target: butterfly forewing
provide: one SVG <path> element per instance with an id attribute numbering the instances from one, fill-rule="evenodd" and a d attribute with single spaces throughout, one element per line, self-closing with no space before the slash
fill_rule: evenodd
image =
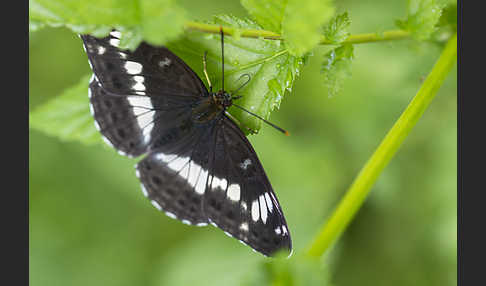
<path id="1" fill-rule="evenodd" d="M 94 75 L 90 83 L 90 94 L 91 110 L 95 119 L 96 125 L 104 137 L 105 142 L 114 146 L 122 155 L 137 156 L 146 152 L 152 147 L 155 140 L 171 140 L 181 130 L 180 125 L 189 119 L 191 111 L 191 105 L 202 96 L 207 96 L 207 91 L 199 78 L 182 60 L 165 48 L 155 48 L 143 43 L 133 52 L 118 49 L 119 37 L 118 32 L 114 31 L 107 37 L 100 39 L 87 35 L 81 35 Z"/>
<path id="2" fill-rule="evenodd" d="M 122 50 L 118 48 L 120 34 L 116 31 L 112 31 L 109 36 L 100 39 L 87 35 L 81 35 L 92 69 L 94 73 L 105 90 L 117 94 L 136 94 L 149 96 L 153 96 L 170 94 L 179 96 L 204 95 L 209 94 L 199 78 L 181 59 L 164 47 L 154 47 L 142 42 L 138 48 L 134 51 Z"/>
<path id="3" fill-rule="evenodd" d="M 291 240 L 283 214 L 267 177 L 252 147 L 240 129 L 215 104 L 201 80 L 181 59 L 164 47 L 156 47 L 143 43 L 134 52 L 118 49 L 120 34 L 113 30 L 109 36 L 100 39 L 87 35 L 81 35 L 94 74 L 89 86 L 91 107 L 96 126 L 105 140 L 122 154 L 131 156 L 146 155 L 136 166 L 136 173 L 142 184 L 142 190 L 156 208 L 163 211 L 170 217 L 178 219 L 187 224 L 204 225 L 211 223 L 263 254 L 270 255 L 281 249 L 291 250 Z"/>

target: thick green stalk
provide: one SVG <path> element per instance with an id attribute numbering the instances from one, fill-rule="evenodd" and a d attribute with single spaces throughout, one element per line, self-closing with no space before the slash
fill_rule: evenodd
<path id="1" fill-rule="evenodd" d="M 431 102 L 449 72 L 452 68 L 457 59 L 457 37 L 455 33 L 450 39 L 444 49 L 440 57 L 435 64 L 432 70 L 413 99 L 362 169 L 350 187 L 334 212 L 313 241 L 308 250 L 307 254 L 312 257 L 321 257 L 325 252 L 338 238 L 348 225 L 365 200 L 371 188 L 383 170 L 389 162 Z"/>

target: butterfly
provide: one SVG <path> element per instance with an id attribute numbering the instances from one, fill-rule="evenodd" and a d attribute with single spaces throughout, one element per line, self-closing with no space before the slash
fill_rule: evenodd
<path id="1" fill-rule="evenodd" d="M 155 207 L 170 217 L 190 225 L 203 226 L 211 224 L 268 257 L 280 250 L 291 252 L 292 246 L 290 234 L 280 205 L 262 166 L 252 146 L 227 110 L 233 103 L 233 96 L 223 89 L 214 93 L 205 68 L 204 72 L 210 86 L 209 91 L 193 70 L 180 58 L 163 46 L 155 47 L 143 41 L 134 51 L 119 49 L 121 33 L 113 29 L 107 37 L 99 38 L 89 35 L 80 35 L 93 73 L 89 86 L 90 109 L 97 128 L 106 143 L 116 149 L 120 154 L 130 157 L 144 156 L 135 167 L 143 193 Z M 224 37 L 221 29 L 221 37 L 224 75 Z"/>

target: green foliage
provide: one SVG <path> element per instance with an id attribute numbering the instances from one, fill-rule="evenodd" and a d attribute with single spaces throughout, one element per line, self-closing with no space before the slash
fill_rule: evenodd
<path id="1" fill-rule="evenodd" d="M 351 76 L 351 69 L 352 63 L 354 56 L 354 49 L 353 45 L 349 44 L 344 45 L 336 48 L 327 53 L 321 67 L 321 72 L 324 78 L 324 83 L 327 88 L 329 97 L 336 96 L 341 89 L 343 85 L 345 80 Z"/>
<path id="2" fill-rule="evenodd" d="M 241 0 L 241 3 L 258 24 L 264 28 L 264 29 L 280 33 L 281 29 L 281 25 L 285 10 L 288 0 L 270 0 L 266 1 L 256 0 Z"/>
<path id="3" fill-rule="evenodd" d="M 57 0 L 29 0 L 29 27 L 33 32 L 45 24 L 56 27 L 61 26 L 66 26 L 76 33 L 88 33 L 99 37 L 107 35 L 110 30 L 115 27 L 121 30 L 131 30 L 131 39 L 121 39 L 122 43 L 128 43 L 126 47 L 135 48 L 142 38 L 153 44 L 163 44 L 180 36 L 183 31 L 183 25 L 186 20 L 186 12 L 176 4 L 174 0 L 116 0 L 93 0 L 79 1 Z"/>
<path id="4" fill-rule="evenodd" d="M 165 261 L 155 266 L 160 269 L 164 269 L 160 276 L 155 277 L 153 285 L 167 285 L 176 286 L 199 285 L 208 285 L 211 280 L 210 286 L 245 285 L 245 283 L 241 283 L 249 278 L 255 279 L 252 273 L 258 272 L 261 265 L 265 257 L 254 253 L 248 253 L 247 247 L 240 244 L 232 239 L 225 237 L 215 240 L 213 236 L 207 236 L 200 234 L 197 238 L 197 243 L 184 247 L 175 248 L 169 251 Z M 208 248 L 220 250 L 213 252 L 208 252 Z M 191 269 L 191 274 L 187 275 L 187 269 Z M 218 234 L 222 234 L 221 231 L 214 229 Z M 211 261 L 210 265 L 203 261 Z"/>
<path id="5" fill-rule="evenodd" d="M 251 82 L 238 93 L 244 96 L 236 102 L 267 118 L 275 107 L 279 107 L 285 91 L 294 87 L 294 80 L 322 35 L 340 46 L 327 53 L 319 75 L 319 63 L 310 61 L 306 74 L 295 87 L 296 96 L 286 97 L 287 108 L 278 113 L 278 122 L 299 136 L 286 137 L 270 132 L 250 138 L 277 192 L 292 231 L 295 254 L 289 259 L 266 259 L 213 228 L 193 228 L 168 219 L 152 208 L 138 189 L 138 180 L 131 174 L 134 162 L 108 152 L 75 144 L 62 144 L 41 134 L 48 134 L 65 141 L 89 144 L 102 142 L 89 113 L 87 90 L 89 77 L 83 77 L 78 84 L 36 108 L 30 113 L 30 127 L 42 133 L 30 132 L 30 182 L 31 259 L 30 276 L 33 285 L 319 285 L 330 285 L 331 276 L 336 285 L 387 285 L 391 280 L 397 285 L 453 285 L 455 278 L 455 214 L 454 210 L 455 139 L 455 82 L 451 81 L 443 87 L 429 119 L 422 122 L 407 140 L 413 148 L 402 148 L 398 164 L 391 164 L 376 185 L 359 215 L 335 249 L 338 260 L 314 261 L 300 255 L 320 224 L 332 212 L 332 207 L 376 144 L 419 86 L 417 78 L 430 67 L 437 51 L 428 48 L 425 55 L 411 55 L 402 45 L 378 45 L 360 50 L 361 59 L 353 64 L 353 83 L 347 86 L 343 96 L 329 102 L 317 82 L 323 77 L 330 96 L 337 94 L 350 74 L 354 46 L 341 43 L 348 37 L 349 19 L 346 13 L 336 16 L 322 31 L 328 1 L 263 1 L 241 0 L 254 22 L 240 17 L 218 16 L 208 23 L 243 29 L 266 29 L 283 34 L 286 42 L 225 36 L 225 90 L 236 90 L 244 81 L 243 74 L 251 74 Z M 34 32 L 47 26 L 64 26 L 75 32 L 104 36 L 113 26 L 124 33 L 120 44 L 133 50 L 142 40 L 163 43 L 189 64 L 202 79 L 202 54 L 209 51 L 208 71 L 215 90 L 221 87 L 221 52 L 219 36 L 195 31 L 181 33 L 185 18 L 205 18 L 198 13 L 206 6 L 215 11 L 220 2 L 191 3 L 195 9 L 183 9 L 173 1 L 99 1 L 36 0 L 29 2 L 29 30 Z M 416 36 L 432 29 L 430 7 L 422 4 L 402 23 Z M 54 47 L 68 36 L 52 37 L 57 29 L 46 29 L 46 37 L 34 37 L 30 44 L 38 58 L 49 59 Z M 399 12 L 390 5 L 376 5 L 366 12 L 360 0 L 345 1 L 356 17 L 370 18 L 369 11 L 376 11 L 376 17 Z M 231 108 L 230 112 L 246 125 L 258 130 L 262 123 L 245 113 Z M 453 28 L 455 7 L 447 6 L 437 26 Z M 39 75 L 43 64 L 38 64 L 30 78 L 34 87 L 42 80 L 51 87 L 57 83 Z M 56 54 L 56 60 L 72 65 L 70 54 Z M 50 92 L 40 89 L 35 94 L 37 103 Z M 363 31 L 375 29 L 366 21 L 362 23 Z M 85 56 L 79 43 L 79 52 L 86 67 Z M 324 51 L 315 49 L 316 58 L 321 58 Z M 36 41 L 47 43 L 42 49 L 35 45 Z M 78 77 L 68 72 L 63 80 Z M 401 221 L 399 232 L 396 227 L 396 221 Z M 302 168 L 294 168 L 297 161 Z"/>
<path id="6" fill-rule="evenodd" d="M 186 20 L 186 14 L 185 10 L 175 5 L 174 0 L 142 0 L 140 3 L 140 15 L 142 31 L 142 36 L 147 42 L 160 45 L 177 38 L 182 33 L 184 24 Z"/>
<path id="7" fill-rule="evenodd" d="M 285 43 L 288 48 L 290 53 L 295 56 L 302 56 L 313 49 L 319 42 L 321 38 L 321 30 L 323 25 L 330 20 L 334 13 L 334 8 L 331 0 L 289 0 L 285 12 L 284 18 L 282 24 L 282 35 L 285 39 Z"/>
<path id="8" fill-rule="evenodd" d="M 324 30 L 324 34 L 327 40 L 328 40 L 333 44 L 339 44 L 348 38 L 350 34 L 348 31 L 351 21 L 349 17 L 347 12 L 343 13 L 335 16 L 327 25 Z"/>
<path id="9" fill-rule="evenodd" d="M 457 3 L 450 3 L 450 4 L 444 7 L 442 11 L 442 14 L 439 20 L 438 26 L 441 27 L 445 27 L 450 28 L 453 32 L 457 31 Z"/>
<path id="10" fill-rule="evenodd" d="M 61 95 L 43 104 L 30 113 L 29 120 L 30 127 L 43 132 L 51 136 L 54 136 L 64 141 L 75 141 L 87 144 L 102 143 L 99 132 L 94 127 L 94 121 L 89 111 L 88 87 L 89 81 L 89 76 L 85 76 L 73 87 L 67 90 Z"/>
<path id="11" fill-rule="evenodd" d="M 327 286 L 331 285 L 329 272 L 325 265 L 319 261 L 310 258 L 303 255 L 296 255 L 288 259 L 284 256 L 278 257 L 271 261 L 263 263 L 263 267 L 260 267 L 261 275 L 256 276 L 256 281 L 250 285 L 263 285 L 286 286 L 298 286 L 302 285 L 311 286 Z"/>
<path id="12" fill-rule="evenodd" d="M 404 30 L 410 31 L 415 39 L 422 41 L 429 39 L 432 34 L 436 29 L 437 24 L 441 15 L 441 9 L 436 0 L 409 0 L 408 5 L 407 18 L 404 20 L 397 20 L 396 22 L 397 26 Z"/>
<path id="13" fill-rule="evenodd" d="M 37 31 L 45 27 L 45 24 L 41 22 L 34 20 L 30 20 L 29 23 L 29 33 Z"/>
<path id="14" fill-rule="evenodd" d="M 116 29 L 121 32 L 121 36 L 119 45 L 122 49 L 123 48 L 131 50 L 135 50 L 138 46 L 143 40 L 143 36 L 141 32 L 140 31 L 140 27 L 131 28 L 123 27 L 119 27 Z"/>

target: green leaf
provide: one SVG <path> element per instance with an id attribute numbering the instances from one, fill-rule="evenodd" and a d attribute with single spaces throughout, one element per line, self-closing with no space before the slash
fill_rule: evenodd
<path id="1" fill-rule="evenodd" d="M 140 16 L 143 38 L 148 42 L 152 44 L 163 44 L 171 40 L 175 39 L 182 34 L 185 21 L 186 21 L 186 11 L 175 4 L 175 1 L 171 0 L 140 0 L 140 9 L 141 11 Z"/>
<path id="2" fill-rule="evenodd" d="M 115 1 L 107 0 L 91 0 L 79 1 L 57 0 L 29 0 L 29 20 L 39 22 L 53 26 L 66 26 L 70 28 L 75 32 L 90 33 L 100 29 L 109 30 L 108 28 L 120 25 L 132 26 L 137 24 L 137 16 L 136 1 L 124 0 Z"/>
<path id="3" fill-rule="evenodd" d="M 354 54 L 353 55 L 354 48 L 352 44 L 347 44 L 332 50 L 325 55 L 325 59 L 322 65 L 321 72 L 324 77 L 324 83 L 328 90 L 328 96 L 331 97 L 337 95 L 340 90 L 341 90 L 345 80 L 351 76 L 351 67 Z"/>
<path id="4" fill-rule="evenodd" d="M 450 27 L 454 32 L 457 31 L 457 3 L 452 3 L 448 5 L 442 10 L 442 14 L 439 20 L 439 22 L 438 26 L 441 27 Z"/>
<path id="5" fill-rule="evenodd" d="M 421 41 L 429 39 L 432 34 L 435 30 L 440 17 L 441 17 L 441 9 L 435 0 L 408 0 L 408 7 L 407 18 L 404 20 L 397 20 L 396 22 L 397 26 L 404 30 L 410 31 L 415 39 Z"/>
<path id="6" fill-rule="evenodd" d="M 123 27 L 117 27 L 117 30 L 121 32 L 121 36 L 119 46 L 122 49 L 128 49 L 134 51 L 143 40 L 143 36 L 140 27 L 129 28 Z"/>
<path id="7" fill-rule="evenodd" d="M 265 1 L 257 0 L 241 0 L 241 5 L 245 8 L 258 24 L 264 28 L 264 29 L 279 33 L 281 32 L 281 25 L 287 3 L 287 0 L 269 0 Z"/>
<path id="8" fill-rule="evenodd" d="M 347 12 L 343 13 L 335 16 L 329 23 L 324 30 L 324 34 L 327 40 L 328 40 L 333 44 L 338 44 L 342 42 L 348 38 L 350 34 L 348 31 L 351 21 L 349 17 Z"/>
<path id="9" fill-rule="evenodd" d="M 30 20 L 29 23 L 29 32 L 34 32 L 39 30 L 45 27 L 45 24 L 41 22 L 33 20 Z"/>
<path id="10" fill-rule="evenodd" d="M 250 111 L 268 119 L 272 110 L 279 107 L 286 90 L 291 90 L 295 78 L 298 74 L 303 62 L 303 58 L 291 56 L 280 41 L 260 39 L 235 37 L 224 37 L 225 63 L 225 90 L 231 92 L 241 87 L 246 80 L 245 74 L 250 75 L 251 79 L 238 93 L 242 98 L 234 101 L 234 103 L 242 106 Z M 181 40 L 169 43 L 168 47 L 190 65 L 205 83 L 205 77 L 202 71 L 202 57 L 205 51 L 208 51 L 208 73 L 215 92 L 222 87 L 221 81 L 222 63 L 220 36 L 212 34 L 204 34 L 197 32 L 187 32 Z M 230 16 L 218 16 L 210 23 L 219 24 L 238 29 L 262 29 L 253 21 Z M 229 112 L 244 125 L 256 131 L 262 127 L 262 121 L 249 114 L 234 107 L 230 107 Z M 243 131 L 248 134 L 248 130 L 242 127 Z"/>
<path id="11" fill-rule="evenodd" d="M 186 20 L 186 12 L 176 4 L 174 0 L 100 0 L 71 1 L 67 0 L 29 0 L 29 11 L 30 31 L 34 31 L 44 25 L 57 26 L 66 26 L 76 33 L 88 33 L 99 37 L 106 36 L 112 28 L 131 32 L 125 34 L 128 39 L 121 39 L 121 48 L 136 47 L 143 38 L 148 42 L 154 44 L 162 44 L 175 39 L 183 33 L 183 26 Z M 128 42 L 127 46 L 122 45 Z"/>
<path id="12" fill-rule="evenodd" d="M 94 121 L 89 110 L 88 86 L 89 82 L 89 76 L 85 76 L 73 87 L 67 90 L 61 95 L 51 100 L 36 108 L 34 111 L 30 112 L 29 121 L 30 128 L 40 131 L 64 141 L 75 141 L 87 144 L 92 144 L 102 142 L 99 132 L 94 127 Z"/>
<path id="13" fill-rule="evenodd" d="M 286 41 L 286 44 L 291 54 L 295 56 L 302 56 L 314 48 L 319 42 L 321 38 L 321 30 L 323 25 L 328 21 L 329 21 L 334 13 L 334 8 L 331 0 L 288 0 L 282 25 L 282 35 Z"/>

